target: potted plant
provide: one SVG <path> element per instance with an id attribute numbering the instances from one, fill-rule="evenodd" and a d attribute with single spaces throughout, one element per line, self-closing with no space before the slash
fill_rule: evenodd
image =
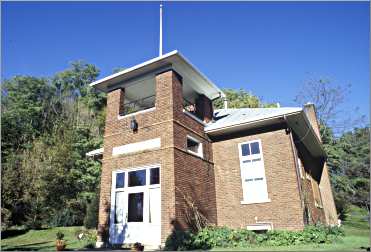
<path id="1" fill-rule="evenodd" d="M 141 243 L 137 242 L 133 245 L 132 250 L 133 251 L 143 251 L 144 249 L 144 247 Z"/>
<path id="2" fill-rule="evenodd" d="M 64 239 L 63 241 L 64 235 L 61 231 L 58 231 L 56 234 L 56 250 L 59 251 L 63 251 L 65 249 L 66 245 L 66 243 Z"/>

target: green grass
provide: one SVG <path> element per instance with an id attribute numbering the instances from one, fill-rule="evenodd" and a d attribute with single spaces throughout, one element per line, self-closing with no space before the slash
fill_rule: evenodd
<path id="1" fill-rule="evenodd" d="M 212 250 L 219 251 L 224 251 L 228 250 L 232 251 L 314 251 L 312 250 L 321 251 L 365 251 L 365 248 L 370 247 L 370 229 L 369 224 L 366 218 L 368 212 L 364 210 L 357 207 L 352 207 L 350 210 L 346 221 L 343 222 L 343 227 L 346 235 L 334 243 L 330 244 L 317 244 L 290 246 L 282 246 L 270 247 L 266 246 L 262 247 L 240 248 L 232 248 L 228 249 L 224 248 L 216 248 Z"/>
<path id="2" fill-rule="evenodd" d="M 67 243 L 66 249 L 70 250 L 79 249 L 84 249 L 88 242 L 86 241 L 79 241 L 76 236 L 76 232 L 83 229 L 83 227 L 58 227 L 56 228 L 51 228 L 43 230 L 30 230 L 24 234 L 4 239 L 1 240 L 1 250 L 51 250 L 55 251 L 56 232 L 60 231 L 63 232 L 65 236 L 64 239 Z"/>

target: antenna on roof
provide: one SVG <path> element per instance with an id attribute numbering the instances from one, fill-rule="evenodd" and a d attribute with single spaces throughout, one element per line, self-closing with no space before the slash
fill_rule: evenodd
<path id="1" fill-rule="evenodd" d="M 162 5 L 163 7 L 162 2 L 160 2 L 160 24 L 159 22 L 160 27 L 159 40 L 159 56 L 162 56 Z"/>

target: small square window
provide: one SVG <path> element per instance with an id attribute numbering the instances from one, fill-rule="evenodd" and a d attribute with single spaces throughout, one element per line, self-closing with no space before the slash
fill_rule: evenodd
<path id="1" fill-rule="evenodd" d="M 259 146 L 259 142 L 254 142 L 250 144 L 251 146 L 251 154 L 259 154 L 260 152 Z"/>
<path id="2" fill-rule="evenodd" d="M 116 173 L 116 188 L 124 188 L 125 184 L 125 173 L 121 172 L 122 173 Z"/>
<path id="3" fill-rule="evenodd" d="M 160 169 L 158 168 L 151 168 L 150 171 L 150 183 L 151 185 L 155 184 L 159 184 L 160 182 Z"/>
<path id="4" fill-rule="evenodd" d="M 242 156 L 246 156 L 250 155 L 250 149 L 249 144 L 242 144 L 241 148 L 242 150 Z"/>
<path id="5" fill-rule="evenodd" d="M 202 144 L 198 141 L 195 139 L 191 137 L 187 136 L 187 150 L 192 153 L 197 155 L 198 156 L 202 157 L 203 156 L 202 151 Z"/>

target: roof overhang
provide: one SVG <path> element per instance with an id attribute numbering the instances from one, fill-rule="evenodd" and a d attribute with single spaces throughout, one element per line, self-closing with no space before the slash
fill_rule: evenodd
<path id="1" fill-rule="evenodd" d="M 286 122 L 288 126 L 292 129 L 302 142 L 304 145 L 313 156 L 322 158 L 326 157 L 326 155 L 321 142 L 317 136 L 308 119 L 306 115 L 303 110 L 295 112 L 277 116 L 268 117 L 256 120 L 254 120 L 220 128 L 206 131 L 209 136 L 218 136 L 235 133 L 240 131 L 245 130 L 255 129 Z"/>
<path id="2" fill-rule="evenodd" d="M 168 69 L 172 69 L 182 76 L 183 82 L 192 87 L 197 92 L 206 96 L 210 99 L 213 100 L 221 96 L 223 92 L 183 56 L 177 50 L 173 51 L 145 62 L 119 72 L 98 80 L 89 85 L 103 92 L 108 92 L 119 87 L 123 87 L 134 80 L 139 78 L 142 76 L 155 75 Z"/>

